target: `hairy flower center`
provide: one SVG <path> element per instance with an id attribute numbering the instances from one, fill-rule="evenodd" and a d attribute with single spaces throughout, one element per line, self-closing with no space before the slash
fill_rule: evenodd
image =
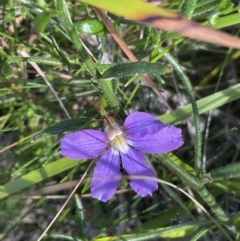
<path id="1" fill-rule="evenodd" d="M 126 153 L 128 151 L 129 147 L 125 138 L 123 135 L 123 134 L 122 130 L 113 128 L 113 130 L 112 128 L 108 134 L 108 138 L 110 142 L 112 148 L 116 151 L 123 152 L 121 153 Z"/>
<path id="2" fill-rule="evenodd" d="M 108 136 L 108 139 L 110 144 L 113 149 L 115 154 L 119 154 L 119 152 L 123 153 L 127 153 L 130 147 L 130 145 L 129 147 L 130 142 L 124 135 L 124 133 L 121 127 L 120 126 L 113 117 L 108 116 L 106 119 L 107 121 L 103 124 L 105 124 L 105 129 L 104 129 Z"/>

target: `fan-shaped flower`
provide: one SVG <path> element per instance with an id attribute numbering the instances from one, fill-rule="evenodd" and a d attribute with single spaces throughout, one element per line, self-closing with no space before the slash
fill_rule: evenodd
<path id="1" fill-rule="evenodd" d="M 152 177 L 156 176 L 151 166 L 146 163 L 146 159 L 140 152 L 152 154 L 169 152 L 178 148 L 183 144 L 181 133 L 181 129 L 175 127 L 170 125 L 164 124 L 152 115 L 142 112 L 133 112 L 125 120 L 123 127 L 120 126 L 113 117 L 107 116 L 104 120 L 104 132 L 101 131 L 88 129 L 69 134 L 61 140 L 61 151 L 62 155 L 74 159 L 88 159 L 100 157 L 94 169 L 91 187 L 91 196 L 105 202 L 112 198 L 118 188 L 121 178 L 120 165 L 122 165 L 129 175 L 138 175 Z M 138 195 L 145 197 L 152 194 L 158 187 L 157 182 L 146 179 L 135 179 L 130 181 L 130 185 Z"/>

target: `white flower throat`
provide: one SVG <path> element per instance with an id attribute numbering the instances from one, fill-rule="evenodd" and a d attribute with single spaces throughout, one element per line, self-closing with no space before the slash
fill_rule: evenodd
<path id="1" fill-rule="evenodd" d="M 104 130 L 105 132 L 108 136 L 108 140 L 110 145 L 113 149 L 115 154 L 119 154 L 119 152 L 123 153 L 127 153 L 130 147 L 129 146 L 131 143 L 127 138 L 123 130 L 113 117 L 107 116 L 104 120 Z"/>

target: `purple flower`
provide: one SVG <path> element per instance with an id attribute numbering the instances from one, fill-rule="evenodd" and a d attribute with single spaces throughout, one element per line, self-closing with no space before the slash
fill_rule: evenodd
<path id="1" fill-rule="evenodd" d="M 142 112 L 134 112 L 127 117 L 122 128 L 113 117 L 107 116 L 104 120 L 104 132 L 90 129 L 76 132 L 68 135 L 61 140 L 61 151 L 62 155 L 74 159 L 88 159 L 100 157 L 94 169 L 91 187 L 91 193 L 93 197 L 105 202 L 112 198 L 118 187 L 121 179 L 120 164 L 122 165 L 129 175 L 138 175 L 152 177 L 156 176 L 151 166 L 147 164 L 144 156 L 140 152 L 150 153 L 151 154 L 168 152 L 179 148 L 183 143 L 180 129 L 170 125 L 164 124 L 152 115 Z M 131 180 L 130 185 L 138 195 L 145 197 L 152 194 L 158 187 L 157 182 L 146 179 Z"/>

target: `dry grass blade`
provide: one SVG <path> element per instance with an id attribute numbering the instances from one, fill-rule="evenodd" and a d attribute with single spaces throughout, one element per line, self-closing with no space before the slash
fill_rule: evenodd
<path id="1" fill-rule="evenodd" d="M 82 183 L 87 174 L 94 163 L 94 159 L 89 165 L 79 181 L 75 187 L 72 191 L 71 193 L 58 212 L 50 223 L 39 238 L 38 239 L 37 241 L 41 241 L 42 239 L 54 223 L 57 219 L 64 209 L 75 193 L 78 188 Z"/>
<path id="2" fill-rule="evenodd" d="M 102 10 L 95 8 L 95 10 L 99 16 L 102 20 L 108 30 L 112 36 L 119 45 L 124 52 L 132 62 L 138 62 L 138 60 L 121 37 L 119 35 L 106 15 Z M 151 87 L 160 100 L 162 100 L 164 103 L 175 116 L 177 116 L 176 115 L 173 110 L 158 90 L 155 84 L 152 80 L 149 75 L 145 74 L 143 75 L 146 81 L 148 86 Z"/>
<path id="3" fill-rule="evenodd" d="M 159 16 L 152 16 L 138 20 L 147 23 L 157 28 L 162 29 L 169 31 L 176 32 L 184 36 L 194 39 L 200 40 L 211 43 L 220 45 L 239 49 L 240 47 L 240 39 L 233 36 L 224 32 L 206 27 L 199 24 L 193 21 L 184 18 L 179 16 L 179 17 L 175 19 L 171 19 L 163 18 Z"/>
<path id="4" fill-rule="evenodd" d="M 224 46 L 229 47 L 240 49 L 240 39 L 233 36 L 227 33 L 207 27 L 203 26 L 196 22 L 187 19 L 174 12 L 171 12 L 163 8 L 154 6 L 146 2 L 137 0 L 125 1 L 126 0 L 118 1 L 113 1 L 103 0 L 99 1 L 93 0 L 82 0 L 80 1 L 105 10 L 110 12 L 130 19 L 135 21 L 140 22 L 146 23 L 154 27 L 168 31 L 175 32 L 190 38 Z"/>
<path id="5" fill-rule="evenodd" d="M 68 112 L 60 98 L 59 99 L 58 95 L 51 84 L 48 80 L 46 76 L 37 64 L 33 62 L 30 62 L 30 63 L 35 69 L 44 80 L 47 85 L 50 89 L 53 94 L 59 103 L 59 104 L 65 113 L 68 118 L 71 119 L 71 118 Z M 18 51 L 21 56 L 25 57 L 29 57 L 28 53 L 26 51 L 22 50 L 20 51 Z"/>

